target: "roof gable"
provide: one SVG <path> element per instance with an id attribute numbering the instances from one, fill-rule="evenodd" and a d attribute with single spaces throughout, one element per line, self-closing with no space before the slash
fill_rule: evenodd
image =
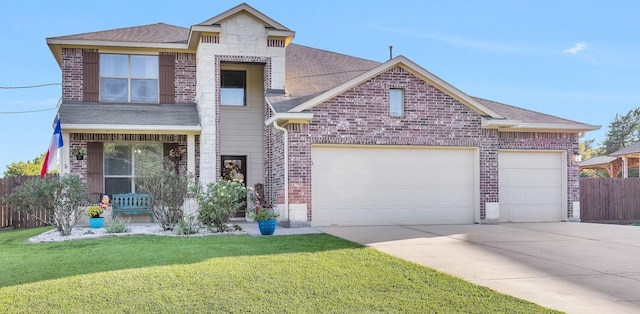
<path id="1" fill-rule="evenodd" d="M 342 84 L 316 96 L 289 110 L 289 112 L 301 112 L 312 108 L 346 91 L 351 88 L 385 72 L 396 66 L 399 66 L 457 100 L 482 115 L 497 119 L 504 119 L 504 117 L 487 107 L 476 99 L 468 95 L 416 64 L 404 56 L 400 55 Z"/>
<path id="2" fill-rule="evenodd" d="M 244 12 L 254 17 L 258 20 L 262 22 L 266 27 L 275 29 L 279 30 L 283 30 L 290 31 L 288 28 L 267 16 L 245 3 L 243 3 L 230 9 L 207 20 L 203 22 L 195 25 L 202 26 L 208 26 L 220 24 L 224 20 L 236 15 Z"/>

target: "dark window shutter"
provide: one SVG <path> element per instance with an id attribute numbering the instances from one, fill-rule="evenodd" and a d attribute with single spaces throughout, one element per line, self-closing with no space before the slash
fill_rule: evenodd
<path id="1" fill-rule="evenodd" d="M 159 56 L 159 75 L 160 97 L 160 103 L 175 103 L 175 75 L 174 71 L 175 67 L 175 55 L 171 54 L 164 54 Z"/>
<path id="2" fill-rule="evenodd" d="M 91 200 L 98 201 L 104 192 L 103 179 L 103 142 L 88 142 L 87 145 L 87 178 L 89 191 L 91 195 Z"/>
<path id="3" fill-rule="evenodd" d="M 83 80 L 84 84 L 83 91 L 83 101 L 89 102 L 90 101 L 99 101 L 99 53 L 92 51 L 83 51 Z"/>

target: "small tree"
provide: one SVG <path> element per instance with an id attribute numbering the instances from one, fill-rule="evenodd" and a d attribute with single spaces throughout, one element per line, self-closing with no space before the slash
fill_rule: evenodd
<path id="1" fill-rule="evenodd" d="M 13 162 L 6 166 L 6 169 L 4 173 L 4 177 L 29 176 L 34 176 L 39 175 L 41 170 L 44 158 L 46 153 L 44 153 L 30 161 L 23 161 Z"/>
<path id="2" fill-rule="evenodd" d="M 174 163 L 166 160 L 161 166 L 154 163 L 143 164 L 136 167 L 136 183 L 138 191 L 149 195 L 150 209 L 164 230 L 173 230 L 177 222 L 183 218 L 183 214 L 182 207 L 185 199 L 188 195 L 192 175 L 179 173 Z M 182 173 L 187 173 L 183 170 Z"/>
<path id="3" fill-rule="evenodd" d="M 209 184 L 205 189 L 198 185 L 194 186 L 193 190 L 199 206 L 199 218 L 202 223 L 207 226 L 212 227 L 219 232 L 224 232 L 227 228 L 227 224 L 232 216 L 234 216 L 238 208 L 246 203 L 247 189 L 241 182 L 235 181 L 221 180 L 217 182 Z"/>
<path id="4" fill-rule="evenodd" d="M 7 198 L 17 209 L 24 210 L 32 213 L 41 209 L 46 212 L 46 219 L 35 216 L 38 219 L 44 222 L 55 226 L 62 236 L 66 236 L 70 235 L 73 228 L 83 213 L 78 207 L 87 201 L 89 195 L 86 185 L 82 182 L 82 178 L 76 174 L 67 174 L 58 178 L 49 176 L 42 179 L 36 178 L 25 182 L 10 194 Z"/>

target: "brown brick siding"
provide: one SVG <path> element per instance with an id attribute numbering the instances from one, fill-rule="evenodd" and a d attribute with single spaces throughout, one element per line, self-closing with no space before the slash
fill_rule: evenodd
<path id="1" fill-rule="evenodd" d="M 189 53 L 177 53 L 175 63 L 175 103 L 195 103 L 196 99 L 196 70 L 197 72 L 196 63 L 196 58 L 195 54 Z"/>
<path id="2" fill-rule="evenodd" d="M 84 101 L 83 96 L 83 90 L 84 86 L 83 77 L 83 64 L 82 51 L 98 51 L 94 49 L 89 50 L 64 48 L 62 51 L 62 99 L 65 100 Z M 175 68 L 175 103 L 194 103 L 196 98 L 196 59 L 195 54 L 189 53 L 176 53 Z"/>
<path id="3" fill-rule="evenodd" d="M 413 145 L 475 147 L 479 147 L 480 169 L 480 211 L 481 219 L 485 219 L 485 203 L 499 201 L 498 170 L 498 149 L 543 149 L 566 150 L 569 159 L 573 156 L 572 150 L 577 146 L 577 134 L 537 133 L 501 133 L 495 130 L 481 128 L 481 116 L 473 110 L 398 66 L 367 81 L 341 94 L 312 109 L 314 117 L 309 125 L 288 125 L 290 136 L 290 163 L 289 176 L 291 187 L 290 203 L 307 203 L 309 221 L 312 217 L 311 198 L 311 144 Z M 404 116 L 391 118 L 388 113 L 388 88 L 403 88 L 405 92 Z M 577 200 L 577 164 L 568 160 L 569 189 L 569 215 L 571 215 L 571 201 Z"/>
<path id="4" fill-rule="evenodd" d="M 62 77 L 62 99 L 64 100 L 83 101 L 83 89 L 84 85 L 83 78 L 83 59 L 82 55 L 83 49 L 62 48 L 62 63 L 61 67 Z M 96 50 L 86 50 L 89 51 L 98 51 Z"/>

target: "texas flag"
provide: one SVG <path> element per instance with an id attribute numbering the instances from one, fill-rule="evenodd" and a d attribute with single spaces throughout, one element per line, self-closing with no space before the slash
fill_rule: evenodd
<path id="1" fill-rule="evenodd" d="M 55 129 L 52 137 L 50 145 L 44 159 L 40 175 L 42 179 L 50 169 L 51 170 L 57 167 L 58 159 L 58 149 L 63 146 L 63 140 L 61 132 L 60 120 L 58 119 L 56 123 Z"/>

